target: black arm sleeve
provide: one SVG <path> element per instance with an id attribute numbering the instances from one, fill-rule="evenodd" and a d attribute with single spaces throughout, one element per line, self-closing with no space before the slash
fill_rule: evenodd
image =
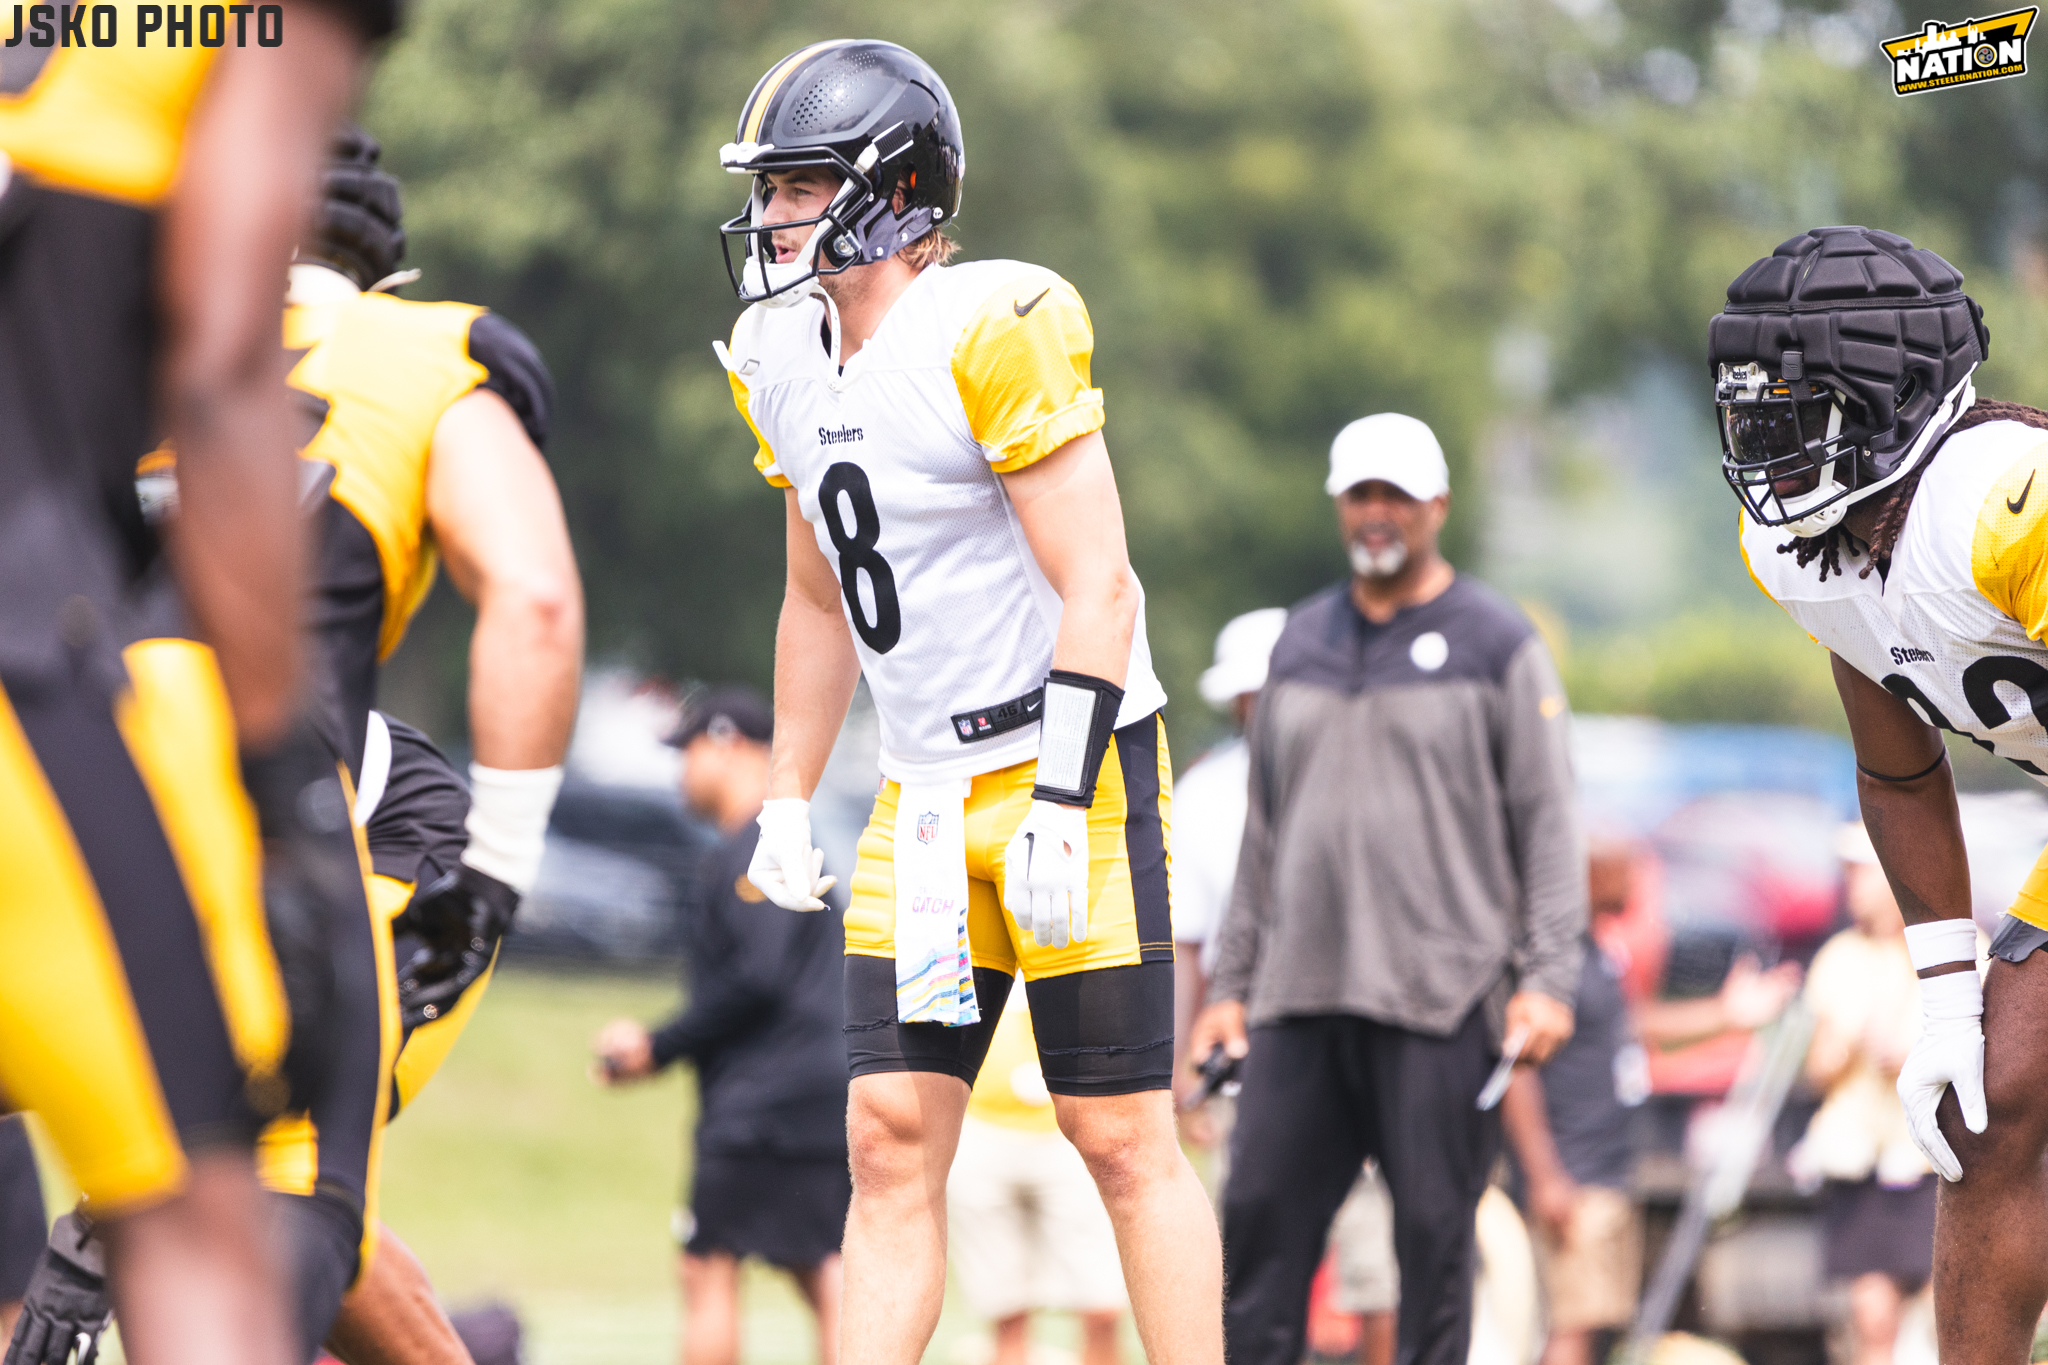
<path id="1" fill-rule="evenodd" d="M 730 842 L 707 859 L 686 920 L 685 939 L 689 1000 L 685 1010 L 652 1034 L 653 1059 L 657 1069 L 683 1057 L 698 1059 L 748 1032 L 775 1013 L 786 982 L 798 914 L 769 905 L 746 903 L 736 888 L 751 853 L 751 840 L 744 840 L 745 857 L 734 857 L 735 845 Z"/>
<path id="2" fill-rule="evenodd" d="M 402 881 L 424 883 L 455 869 L 467 842 L 468 789 L 455 768 L 427 736 L 405 723 L 386 716 L 391 743 L 391 764 L 384 792 L 367 825 L 365 837 L 375 872 Z"/>
<path id="3" fill-rule="evenodd" d="M 536 448 L 544 449 L 551 425 L 554 396 L 553 380 L 538 350 L 523 332 L 497 314 L 487 311 L 474 318 L 468 333 L 468 355 L 489 372 L 480 386 L 496 393 L 510 405 Z"/>

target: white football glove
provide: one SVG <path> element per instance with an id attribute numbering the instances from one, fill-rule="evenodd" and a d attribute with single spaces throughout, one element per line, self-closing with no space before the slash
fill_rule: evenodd
<path id="1" fill-rule="evenodd" d="M 796 911 L 820 911 L 826 907 L 821 897 L 836 884 L 836 877 L 822 875 L 823 852 L 812 847 L 808 800 L 787 798 L 766 801 L 758 818 L 761 833 L 747 872 L 748 880 L 780 908 Z"/>
<path id="2" fill-rule="evenodd" d="M 1087 810 L 1035 799 L 1005 850 L 1005 904 L 1021 931 L 1029 931 L 1037 944 L 1059 947 L 1086 940 L 1089 881 Z"/>
<path id="3" fill-rule="evenodd" d="M 1973 1133 L 1983 1133 L 1989 1123 L 1984 1087 L 1984 1040 L 1981 1027 L 1983 1007 L 1981 982 L 1973 969 L 1921 979 L 1922 1027 L 1896 1081 L 1914 1141 L 1942 1179 L 1955 1183 L 1962 1178 L 1961 1165 L 1937 1124 L 1936 1111 L 1944 1090 L 1954 1087 L 1965 1126 Z"/>

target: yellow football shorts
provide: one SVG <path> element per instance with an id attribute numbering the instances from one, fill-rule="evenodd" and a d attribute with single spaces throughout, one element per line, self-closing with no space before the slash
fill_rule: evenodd
<path id="1" fill-rule="evenodd" d="M 190 1150 L 251 1144 L 259 1122 L 283 1103 L 282 1063 L 290 1016 L 265 925 L 256 819 L 240 783 L 234 723 L 211 652 L 184 641 L 163 645 L 129 658 L 129 687 L 111 698 L 74 683 L 0 694 L 0 1090 L 12 1107 L 38 1110 L 77 1184 L 100 1211 L 119 1212 L 149 1205 L 182 1189 Z"/>
<path id="2" fill-rule="evenodd" d="M 1004 851 L 1030 807 L 1037 765 L 1031 760 L 975 777 L 965 804 L 970 942 L 973 965 L 1013 975 L 1021 969 L 1027 981 L 1091 969 L 1172 960 L 1172 932 L 1167 886 L 1171 769 L 1162 720 L 1155 714 L 1113 735 L 1089 815 L 1090 898 L 1086 941 L 1057 948 L 1038 944 L 1004 909 Z M 893 850 L 899 783 L 884 781 L 859 844 L 845 924 L 847 954 L 893 959 L 895 907 Z"/>
<path id="3" fill-rule="evenodd" d="M 969 932 L 980 1021 L 959 1027 L 898 1021 L 893 957 L 894 887 L 892 856 L 898 786 L 885 782 L 860 843 L 846 923 L 846 1025 L 850 1074 L 858 1078 L 903 1071 L 951 1075 L 972 1086 L 1021 967 L 1045 1083 L 1055 1095 L 1107 1096 L 1170 1088 L 1173 1035 L 1173 953 L 1168 875 L 1171 775 L 1163 725 L 1156 714 L 1114 732 L 1089 815 L 1090 899 L 1088 938 L 1061 948 L 1038 945 L 1003 909 L 1004 850 L 1030 806 L 1036 763 L 1019 764 L 974 778 L 965 806 L 969 892 Z"/>

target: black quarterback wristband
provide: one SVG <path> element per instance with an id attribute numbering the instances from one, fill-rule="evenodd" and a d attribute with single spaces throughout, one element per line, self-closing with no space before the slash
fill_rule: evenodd
<path id="1" fill-rule="evenodd" d="M 1085 808 L 1092 806 L 1096 785 L 1124 694 L 1123 689 L 1095 676 L 1053 669 L 1045 685 L 1041 734 L 1033 798 Z"/>

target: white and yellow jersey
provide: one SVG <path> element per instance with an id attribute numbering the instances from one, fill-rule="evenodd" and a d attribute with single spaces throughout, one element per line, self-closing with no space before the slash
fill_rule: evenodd
<path id="1" fill-rule="evenodd" d="M 1800 570 L 1793 555 L 1777 553 L 1789 534 L 1742 519 L 1741 547 L 1754 579 L 1813 638 L 1941 728 L 1962 734 L 2048 783 L 2048 585 L 2048 476 L 2048 433 L 2013 421 L 1994 421 L 1950 435 L 1922 476 L 1887 574 L 1858 577 L 1868 560 L 1843 554 L 1846 573 L 1821 582 L 1818 562 Z"/>
<path id="2" fill-rule="evenodd" d="M 881 770 L 889 779 L 919 781 L 972 777 L 1036 757 L 1038 736 L 1035 693 L 1049 673 L 1062 605 L 1033 557 L 1000 475 L 1023 468 L 1104 424 L 1103 394 L 1091 385 L 1092 328 L 1079 294 L 1055 272 L 1001 260 L 924 269 L 890 310 L 872 339 L 837 373 L 823 339 L 825 304 L 814 298 L 780 309 L 751 308 L 735 327 L 730 359 L 735 400 L 759 440 L 756 466 L 773 485 L 796 488 L 801 509 L 842 586 L 842 602 L 881 723 Z M 1118 727 L 1163 707 L 1166 697 L 1152 670 L 1141 598 Z"/>

